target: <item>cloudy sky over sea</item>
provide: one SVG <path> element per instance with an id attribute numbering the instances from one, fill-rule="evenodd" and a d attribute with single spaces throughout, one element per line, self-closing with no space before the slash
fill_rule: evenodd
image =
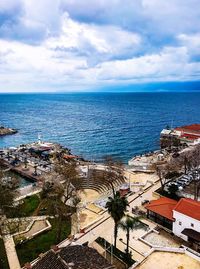
<path id="1" fill-rule="evenodd" d="M 199 0 L 94 0 L 0 0 L 0 92 L 21 91 L 52 91 L 63 90 L 70 91 L 96 89 L 103 87 L 125 86 L 139 83 L 200 81 L 200 15 Z"/>

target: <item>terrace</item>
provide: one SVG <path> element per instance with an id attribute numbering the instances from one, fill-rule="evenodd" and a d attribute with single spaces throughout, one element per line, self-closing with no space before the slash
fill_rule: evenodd
<path id="1" fill-rule="evenodd" d="M 155 251 L 146 258 L 141 264 L 136 267 L 138 269 L 144 269 L 161 268 L 162 265 L 162 269 L 173 269 L 171 268 L 178 269 L 187 269 L 185 268 L 199 269 L 200 267 L 200 262 L 185 254 L 172 252 Z"/>
<path id="2" fill-rule="evenodd" d="M 149 245 L 153 247 L 165 247 L 178 248 L 182 245 L 183 241 L 182 240 L 175 237 L 169 233 L 162 229 L 159 229 L 159 231 L 153 230 L 152 230 L 146 234 L 147 235 L 142 236 L 143 242 L 145 242 Z"/>

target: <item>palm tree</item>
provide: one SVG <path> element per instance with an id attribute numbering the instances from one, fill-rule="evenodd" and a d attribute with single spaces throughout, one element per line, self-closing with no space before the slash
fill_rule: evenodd
<path id="1" fill-rule="evenodd" d="M 107 202 L 106 204 L 106 208 L 107 208 L 109 213 L 113 219 L 114 221 L 114 245 L 116 248 L 116 243 L 118 231 L 118 226 L 120 222 L 120 221 L 125 214 L 126 208 L 128 206 L 128 202 L 126 198 L 127 197 L 121 197 L 119 192 L 118 191 L 113 193 L 113 197 L 109 197 Z"/>
<path id="2" fill-rule="evenodd" d="M 130 231 L 135 230 L 133 229 L 138 229 L 144 226 L 143 225 L 139 220 L 139 217 L 131 217 L 128 215 L 126 215 L 121 221 L 119 224 L 119 227 L 123 229 L 125 231 L 126 231 L 127 242 L 126 245 L 126 253 L 128 257 L 129 255 L 129 245 L 130 235 Z"/>

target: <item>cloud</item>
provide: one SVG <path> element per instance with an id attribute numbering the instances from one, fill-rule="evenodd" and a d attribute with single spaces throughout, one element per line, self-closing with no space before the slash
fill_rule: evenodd
<path id="1" fill-rule="evenodd" d="M 63 17 L 62 34 L 58 37 L 49 38 L 46 42 L 47 47 L 55 51 L 60 57 L 64 57 L 69 53 L 75 56 L 83 56 L 87 58 L 88 63 L 96 64 L 103 61 L 110 59 L 117 58 L 124 58 L 129 57 L 138 53 L 142 41 L 140 36 L 138 34 L 122 30 L 121 28 L 115 26 L 107 25 L 101 25 L 101 26 L 75 22 L 66 14 Z"/>
<path id="2" fill-rule="evenodd" d="M 176 80 L 175 76 L 181 72 L 184 72 L 184 68 L 187 67 L 187 58 L 188 60 L 187 50 L 183 47 L 178 49 L 171 47 L 165 47 L 159 54 L 155 54 L 147 55 L 126 60 L 122 61 L 113 61 L 104 63 L 98 66 L 99 70 L 99 77 L 102 79 L 110 79 L 114 80 L 118 78 L 120 80 L 138 80 L 141 82 L 150 81 L 154 80 L 161 81 L 168 79 Z"/>
<path id="3" fill-rule="evenodd" d="M 112 0 L 108 1 L 102 0 L 97 1 L 89 0 L 42 0 L 37 3 L 33 0 L 0 0 L 0 74 L 1 84 L 0 91 L 7 90 L 37 90 L 50 89 L 54 90 L 61 89 L 83 89 L 94 88 L 100 85 L 111 85 L 148 82 L 155 81 L 175 81 L 200 80 L 200 34 L 199 30 L 200 24 L 200 10 L 193 7 L 198 6 L 198 0 L 171 0 L 167 1 L 161 0 Z"/>

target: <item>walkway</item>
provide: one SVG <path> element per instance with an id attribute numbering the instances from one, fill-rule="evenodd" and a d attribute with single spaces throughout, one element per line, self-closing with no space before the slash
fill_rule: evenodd
<path id="1" fill-rule="evenodd" d="M 21 268 L 18 258 L 15 248 L 15 243 L 14 245 L 13 237 L 8 235 L 6 236 L 4 236 L 3 239 L 5 247 L 6 253 L 7 253 L 7 257 L 10 269 L 21 269 Z"/>
<path id="2" fill-rule="evenodd" d="M 101 220 L 97 223 L 93 225 L 87 230 L 86 230 L 85 234 L 77 234 L 76 237 L 77 238 L 76 242 L 81 244 L 87 242 L 92 243 L 97 237 L 101 236 L 108 239 L 111 239 L 108 241 L 112 242 L 113 241 L 113 237 L 114 223 L 108 212 L 105 212 L 105 213 L 101 215 L 103 216 L 103 220 Z M 153 192 L 160 187 L 160 182 L 157 182 L 143 192 L 139 194 L 137 193 L 132 195 L 128 197 L 129 205 L 129 210 L 131 213 L 131 208 L 135 206 L 140 206 L 142 201 L 146 199 L 150 200 L 153 199 L 152 192 Z M 65 240 L 59 244 L 60 248 L 68 245 L 72 242 L 68 240 Z M 125 233 L 124 235 L 124 241 L 126 240 Z"/>

